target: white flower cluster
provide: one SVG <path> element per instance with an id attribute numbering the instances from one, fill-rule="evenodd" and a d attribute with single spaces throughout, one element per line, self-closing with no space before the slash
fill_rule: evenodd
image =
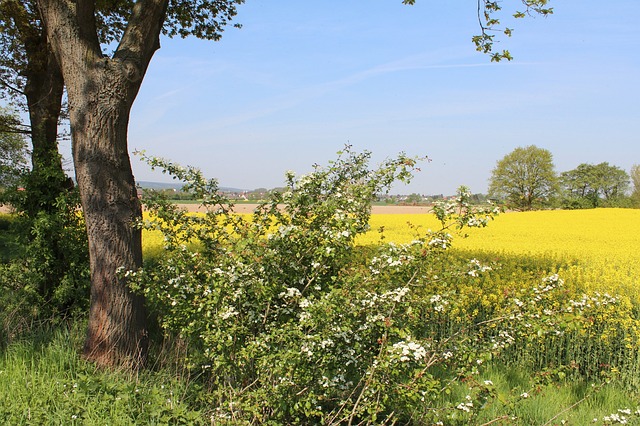
<path id="1" fill-rule="evenodd" d="M 493 344 L 492 349 L 496 350 L 499 348 L 503 349 L 509 346 L 515 342 L 515 340 L 507 331 L 501 330 L 498 334 L 498 338 L 492 337 L 491 340 Z"/>
<path id="2" fill-rule="evenodd" d="M 280 292 L 278 296 L 283 299 L 290 299 L 297 298 L 302 296 L 301 292 L 296 288 L 294 287 L 290 287 L 285 290 L 287 291 Z"/>
<path id="3" fill-rule="evenodd" d="M 617 413 L 614 413 L 603 417 L 603 422 L 610 424 L 629 424 L 629 419 L 625 416 L 630 416 L 632 413 L 630 409 L 619 409 Z M 640 417 L 640 408 L 633 413 L 633 414 Z M 594 421 L 598 421 L 595 418 Z"/>
<path id="4" fill-rule="evenodd" d="M 338 239 L 343 238 L 348 238 L 351 236 L 351 232 L 348 230 L 341 230 L 343 231 L 339 231 L 334 234 L 334 237 Z"/>
<path id="5" fill-rule="evenodd" d="M 433 236 L 429 242 L 428 243 L 429 247 L 435 247 L 439 248 L 446 249 L 451 245 L 451 242 L 453 238 L 451 234 L 445 233 L 447 234 L 437 235 Z"/>
<path id="6" fill-rule="evenodd" d="M 280 237 L 284 238 L 286 237 L 293 232 L 298 228 L 294 225 L 282 225 L 278 227 L 278 232 L 280 235 Z"/>
<path id="7" fill-rule="evenodd" d="M 467 395 L 465 399 L 466 399 L 466 401 L 461 403 L 456 406 L 456 409 L 466 412 L 470 412 L 473 407 L 473 404 L 472 399 L 470 395 Z"/>
<path id="8" fill-rule="evenodd" d="M 224 320 L 228 319 L 239 314 L 239 312 L 235 310 L 236 309 L 232 306 L 227 306 L 224 310 L 219 313 L 219 316 Z"/>
<path id="9" fill-rule="evenodd" d="M 381 254 L 379 256 L 375 256 L 371 259 L 369 268 L 372 274 L 377 275 L 384 269 L 391 268 L 397 268 L 415 259 L 414 257 L 405 253 L 408 245 L 403 245 L 397 246 L 391 242 L 387 246 L 388 251 L 390 252 Z M 411 243 L 415 245 L 415 242 Z"/>
<path id="10" fill-rule="evenodd" d="M 583 293 L 580 300 L 570 300 L 570 306 L 566 308 L 567 312 L 571 312 L 575 309 L 581 311 L 595 307 L 599 307 L 618 304 L 620 300 L 617 298 L 612 296 L 607 293 L 603 294 L 596 292 L 593 296 L 589 296 Z"/>
<path id="11" fill-rule="evenodd" d="M 331 379 L 326 376 L 321 376 L 323 377 L 317 381 L 322 387 L 327 388 L 331 387 L 340 389 L 344 390 L 352 386 L 353 384 L 351 381 L 347 382 L 343 374 L 338 374 L 331 378 Z"/>
<path id="12" fill-rule="evenodd" d="M 469 265 L 471 269 L 468 273 L 469 276 L 475 277 L 479 276 L 480 273 L 482 273 L 493 270 L 492 269 L 492 268 L 486 265 L 481 264 L 480 261 L 474 258 L 469 261 Z"/>
<path id="13" fill-rule="evenodd" d="M 405 341 L 401 341 L 394 344 L 390 350 L 393 353 L 398 355 L 401 362 L 407 362 L 413 359 L 415 361 L 420 361 L 425 359 L 427 355 L 427 349 L 423 346 L 418 343 L 409 340 Z"/>
<path id="14" fill-rule="evenodd" d="M 550 292 L 555 289 L 564 286 L 564 281 L 560 278 L 558 274 L 553 274 L 553 275 L 546 277 L 542 279 L 543 285 L 534 287 L 533 290 L 535 294 L 534 299 L 533 297 L 534 302 L 538 302 L 542 300 L 543 295 Z"/>
<path id="15" fill-rule="evenodd" d="M 311 302 L 308 299 L 304 298 L 300 300 L 298 304 L 300 308 L 302 308 L 303 309 L 308 307 L 311 306 Z"/>
<path id="16" fill-rule="evenodd" d="M 543 283 L 547 284 L 547 286 L 546 287 L 539 289 L 543 292 L 552 290 L 554 288 L 558 287 L 562 287 L 564 284 L 564 280 L 561 279 L 558 274 L 553 274 L 549 276 L 542 279 Z"/>
<path id="17" fill-rule="evenodd" d="M 466 225 L 469 227 L 486 227 L 492 218 L 492 217 L 487 215 L 483 217 L 474 217 L 470 218 Z"/>
<path id="18" fill-rule="evenodd" d="M 312 357 L 314 352 L 313 351 L 309 346 L 309 345 L 306 345 L 306 344 L 301 347 L 300 352 L 305 354 L 306 356 L 310 358 Z"/>
<path id="19" fill-rule="evenodd" d="M 376 306 L 379 302 L 386 301 L 390 300 L 394 302 L 401 302 L 406 294 L 410 291 L 408 287 L 400 287 L 381 294 L 367 292 L 368 298 L 365 298 L 360 301 L 361 306 L 367 308 L 372 308 Z"/>
<path id="20" fill-rule="evenodd" d="M 430 302 L 433 306 L 434 304 L 434 310 L 437 312 L 443 312 L 446 306 L 450 303 L 446 300 L 440 295 L 437 294 L 432 296 L 431 295 Z"/>

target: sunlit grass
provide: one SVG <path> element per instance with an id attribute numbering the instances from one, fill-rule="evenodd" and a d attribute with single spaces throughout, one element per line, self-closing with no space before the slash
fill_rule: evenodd
<path id="1" fill-rule="evenodd" d="M 0 352 L 0 423 L 10 425 L 86 425 L 101 424 L 120 425 L 143 424 L 202 424 L 204 415 L 195 407 L 190 407 L 186 401 L 191 393 L 197 391 L 188 380 L 168 368 L 145 371 L 135 374 L 125 372 L 100 370 L 90 363 L 83 360 L 78 352 L 85 334 L 86 322 L 80 321 L 64 326 L 36 328 L 30 333 L 11 343 Z"/>
<path id="2" fill-rule="evenodd" d="M 201 384 L 187 377 L 177 377 L 173 371 L 160 369 L 136 377 L 99 371 L 81 359 L 79 353 L 84 335 L 84 323 L 72 327 L 53 330 L 4 346 L 0 355 L 0 418 L 12 424 L 115 424 L 206 423 L 215 407 L 209 403 Z M 640 274 L 640 210 L 600 209 L 576 211 L 551 211 L 503 214 L 487 228 L 470 230 L 468 238 L 457 237 L 453 245 L 465 256 L 479 255 L 524 267 L 529 265 L 558 270 L 568 284 L 576 288 L 620 294 L 639 302 L 638 281 Z M 507 415 L 502 424 L 524 425 L 543 424 L 555 418 L 550 424 L 591 424 L 595 417 L 601 425 L 604 417 L 621 409 L 636 410 L 639 402 L 636 394 L 614 383 L 595 390 L 598 385 L 580 381 L 541 383 L 541 376 L 525 367 L 504 368 L 496 364 L 483 372 L 483 378 L 495 383 L 498 397 L 489 405 L 475 424 L 486 424 Z M 384 241 L 409 242 L 419 233 L 438 229 L 439 224 L 431 214 L 383 214 L 371 216 L 371 232 L 357 240 L 360 245 L 380 242 L 379 228 L 384 226 Z M 144 254 L 149 257 L 162 253 L 163 239 L 159 232 L 144 231 Z M 486 277 L 489 290 L 499 284 L 498 279 L 519 281 L 524 279 L 519 270 L 505 268 L 497 273 L 509 271 L 506 277 Z M 464 393 L 450 395 L 453 401 L 464 400 Z M 615 325 L 618 318 L 603 318 Z M 628 319 L 616 310 L 620 321 Z"/>

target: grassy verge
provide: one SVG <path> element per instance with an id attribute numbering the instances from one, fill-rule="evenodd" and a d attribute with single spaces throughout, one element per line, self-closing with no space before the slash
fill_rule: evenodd
<path id="1" fill-rule="evenodd" d="M 147 371 L 135 376 L 127 373 L 99 371 L 81 359 L 78 353 L 83 336 L 84 323 L 79 322 L 65 326 L 39 329 L 3 349 L 0 358 L 0 421 L 4 424 L 19 425 L 23 424 L 44 425 L 74 424 L 81 425 L 103 424 L 118 425 L 143 424 L 204 424 L 206 417 L 191 400 L 197 397 L 198 387 L 186 377 L 168 368 Z"/>
<path id="2" fill-rule="evenodd" d="M 4 348 L 0 357 L 0 418 L 4 424 L 20 425 L 25 424 L 51 425 L 64 424 L 90 425 L 97 424 L 123 425 L 136 424 L 211 424 L 211 415 L 217 408 L 207 403 L 206 383 L 165 363 L 167 351 L 156 351 L 156 367 L 135 375 L 119 372 L 100 371 L 82 360 L 78 353 L 83 337 L 84 322 L 77 322 L 56 328 L 42 328 Z M 491 382 L 496 396 L 480 411 L 475 424 L 530 425 L 560 425 L 612 424 L 611 415 L 624 416 L 628 424 L 638 424 L 635 413 L 640 403 L 639 396 L 621 388 L 614 383 L 557 382 L 545 381 L 544 377 L 513 367 L 494 365 L 486 368 L 482 378 Z M 465 395 L 462 389 L 447 396 L 451 400 L 465 402 Z M 175 347 L 170 351 L 175 355 Z"/>

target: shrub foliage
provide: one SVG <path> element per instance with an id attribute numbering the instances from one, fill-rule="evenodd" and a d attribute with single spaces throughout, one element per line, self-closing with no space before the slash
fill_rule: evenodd
<path id="1" fill-rule="evenodd" d="M 193 349 L 184 361 L 194 373 L 208 378 L 212 423 L 221 424 L 469 424 L 496 395 L 492 382 L 481 380 L 483 364 L 503 360 L 505 356 L 541 370 L 565 374 L 598 375 L 605 369 L 599 358 L 608 349 L 603 330 L 628 332 L 629 326 L 601 327 L 599 311 L 615 305 L 615 298 L 575 301 L 564 291 L 562 279 L 556 275 L 516 288 L 482 289 L 483 277 L 497 267 L 476 260 L 448 262 L 447 251 L 454 236 L 469 227 L 485 227 L 498 212 L 496 208 L 471 208 L 468 189 L 461 187 L 455 200 L 441 202 L 433 210 L 441 225 L 437 231 L 415 229 L 417 238 L 408 244 L 380 244 L 366 249 L 355 245 L 354 238 L 368 230 L 371 203 L 395 181 L 409 181 L 419 159 L 400 155 L 371 170 L 369 153 L 354 153 L 348 146 L 333 162 L 306 175 L 286 174 L 286 188 L 269 196 L 249 218 L 232 213 L 232 204 L 217 192 L 217 182 L 204 179 L 198 170 L 178 166 L 161 159 L 142 156 L 152 165 L 185 182 L 185 189 L 204 201 L 205 215 L 188 214 L 158 194 L 151 194 L 146 203 L 150 215 L 141 226 L 163 232 L 164 253 L 139 271 L 120 271 L 135 291 L 143 292 L 165 331 L 177 335 Z M 533 348 L 558 342 L 569 333 L 582 333 L 585 341 L 595 337 L 602 350 L 589 352 L 593 362 L 581 364 L 567 351 L 550 359 L 538 356 Z M 618 341 L 619 334 L 610 334 L 611 342 Z M 455 397 L 464 388 L 465 398 Z"/>

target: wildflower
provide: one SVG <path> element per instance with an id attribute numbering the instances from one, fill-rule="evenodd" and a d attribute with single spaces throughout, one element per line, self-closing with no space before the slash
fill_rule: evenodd
<path id="1" fill-rule="evenodd" d="M 426 357 L 427 353 L 426 349 L 421 345 L 415 342 L 410 341 L 406 342 L 405 341 L 401 341 L 394 344 L 392 349 L 393 349 L 400 354 L 400 358 L 399 358 L 401 362 L 407 362 L 412 358 L 416 361 L 422 360 Z"/>
<path id="2" fill-rule="evenodd" d="M 224 320 L 228 319 L 239 314 L 239 312 L 237 312 L 233 306 L 228 306 L 225 310 L 220 313 L 220 317 Z"/>
<path id="3" fill-rule="evenodd" d="M 311 303 L 308 299 L 304 298 L 305 299 L 300 300 L 299 305 L 300 308 L 306 308 L 310 306 L 311 304 Z"/>
<path id="4" fill-rule="evenodd" d="M 288 299 L 297 297 L 301 296 L 301 292 L 296 288 L 294 287 L 290 287 L 285 290 L 279 294 L 279 297 L 284 299 Z"/>
<path id="5" fill-rule="evenodd" d="M 307 345 L 303 345 L 301 348 L 301 353 L 303 353 L 307 355 L 307 357 L 311 358 L 313 355 L 313 351 Z"/>
<path id="6" fill-rule="evenodd" d="M 456 406 L 456 409 L 466 412 L 470 412 L 473 407 L 473 403 L 470 395 L 465 396 L 466 402 L 461 403 Z"/>

